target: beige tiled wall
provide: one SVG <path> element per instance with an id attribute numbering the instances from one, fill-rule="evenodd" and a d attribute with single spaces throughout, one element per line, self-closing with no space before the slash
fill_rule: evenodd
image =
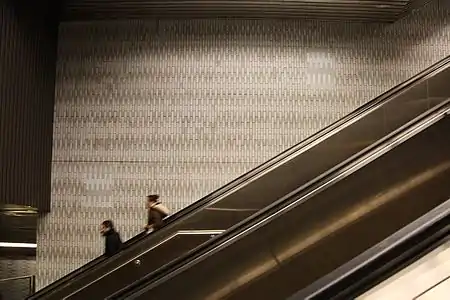
<path id="1" fill-rule="evenodd" d="M 102 253 L 102 242 L 96 227 L 104 219 L 112 217 L 125 240 L 137 234 L 145 221 L 142 198 L 149 193 L 159 193 L 171 209 L 179 210 L 355 109 L 376 96 L 450 54 L 450 12 L 433 4 L 392 25 L 369 25 L 299 21 L 198 20 L 194 21 L 124 21 L 62 24 L 60 29 L 59 56 L 57 72 L 53 159 L 52 212 L 39 221 L 37 266 L 38 272 L 38 288 L 44 286 Z"/>

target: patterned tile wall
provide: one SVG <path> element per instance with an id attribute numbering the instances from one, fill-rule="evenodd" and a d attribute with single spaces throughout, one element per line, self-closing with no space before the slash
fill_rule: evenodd
<path id="1" fill-rule="evenodd" d="M 0 258 L 0 279 L 4 279 L 23 276 L 35 275 L 36 269 L 36 262 L 35 258 L 25 259 L 16 259 Z M 22 300 L 29 295 L 30 287 L 30 279 L 19 279 L 12 281 L 0 282 L 0 291 L 1 299 L 8 300 Z"/>
<path id="2" fill-rule="evenodd" d="M 450 54 L 450 12 L 433 4 L 392 25 L 366 25 L 309 21 L 204 20 L 124 21 L 62 24 L 60 29 L 59 56 L 57 71 L 53 159 L 52 212 L 39 221 L 37 265 L 38 271 L 38 287 L 43 287 L 102 253 L 102 242 L 96 228 L 103 219 L 113 218 L 125 240 L 137 234 L 145 221 L 144 196 L 157 191 L 172 210 L 180 209 L 345 115 L 376 96 Z"/>

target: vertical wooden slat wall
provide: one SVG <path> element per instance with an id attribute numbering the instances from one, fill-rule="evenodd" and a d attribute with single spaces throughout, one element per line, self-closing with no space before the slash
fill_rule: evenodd
<path id="1" fill-rule="evenodd" d="M 50 13 L 51 9 L 57 10 L 50 1 L 0 0 L 0 157 L 0 204 L 10 204 L 29 205 L 37 208 L 42 212 L 49 212 L 50 206 L 51 169 L 53 117 L 57 32 L 57 16 Z"/>

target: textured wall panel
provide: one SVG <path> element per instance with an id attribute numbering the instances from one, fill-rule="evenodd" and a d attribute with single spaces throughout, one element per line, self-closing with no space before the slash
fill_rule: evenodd
<path id="1" fill-rule="evenodd" d="M 36 262 L 34 258 L 27 260 L 23 259 L 17 260 L 10 259 L 0 258 L 0 280 L 15 277 L 34 275 L 36 270 Z M 30 289 L 30 279 L 19 279 L 17 280 L 0 282 L 0 293 L 4 300 L 22 300 L 29 295 Z"/>
<path id="2" fill-rule="evenodd" d="M 51 1 L 22 1 L 0 0 L 0 203 L 24 205 L 30 205 L 42 211 L 48 211 L 50 207 L 51 175 L 52 132 L 56 54 L 57 25 L 48 15 L 45 5 Z"/>
<path id="3" fill-rule="evenodd" d="M 69 23 L 61 25 L 57 73 L 52 186 L 52 212 L 40 220 L 38 238 L 38 285 L 42 287 L 100 254 L 103 249 L 97 226 L 104 218 L 113 218 L 125 239 L 137 234 L 145 221 L 144 196 L 157 191 L 174 211 L 182 208 L 350 112 L 364 103 L 450 54 L 450 19 L 448 11 L 432 5 L 390 26 L 296 21 L 229 21 L 221 20 Z"/>

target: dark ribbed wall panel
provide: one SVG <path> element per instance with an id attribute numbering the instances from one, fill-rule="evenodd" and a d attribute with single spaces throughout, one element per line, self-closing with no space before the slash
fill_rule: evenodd
<path id="1" fill-rule="evenodd" d="M 43 1 L 20 1 L 0 0 L 1 6 L 0 31 L 0 203 L 28 205 L 36 207 L 41 211 L 50 211 L 50 192 L 53 106 L 54 102 L 54 89 L 57 29 L 56 17 L 51 17 L 49 13 L 52 3 Z"/>

